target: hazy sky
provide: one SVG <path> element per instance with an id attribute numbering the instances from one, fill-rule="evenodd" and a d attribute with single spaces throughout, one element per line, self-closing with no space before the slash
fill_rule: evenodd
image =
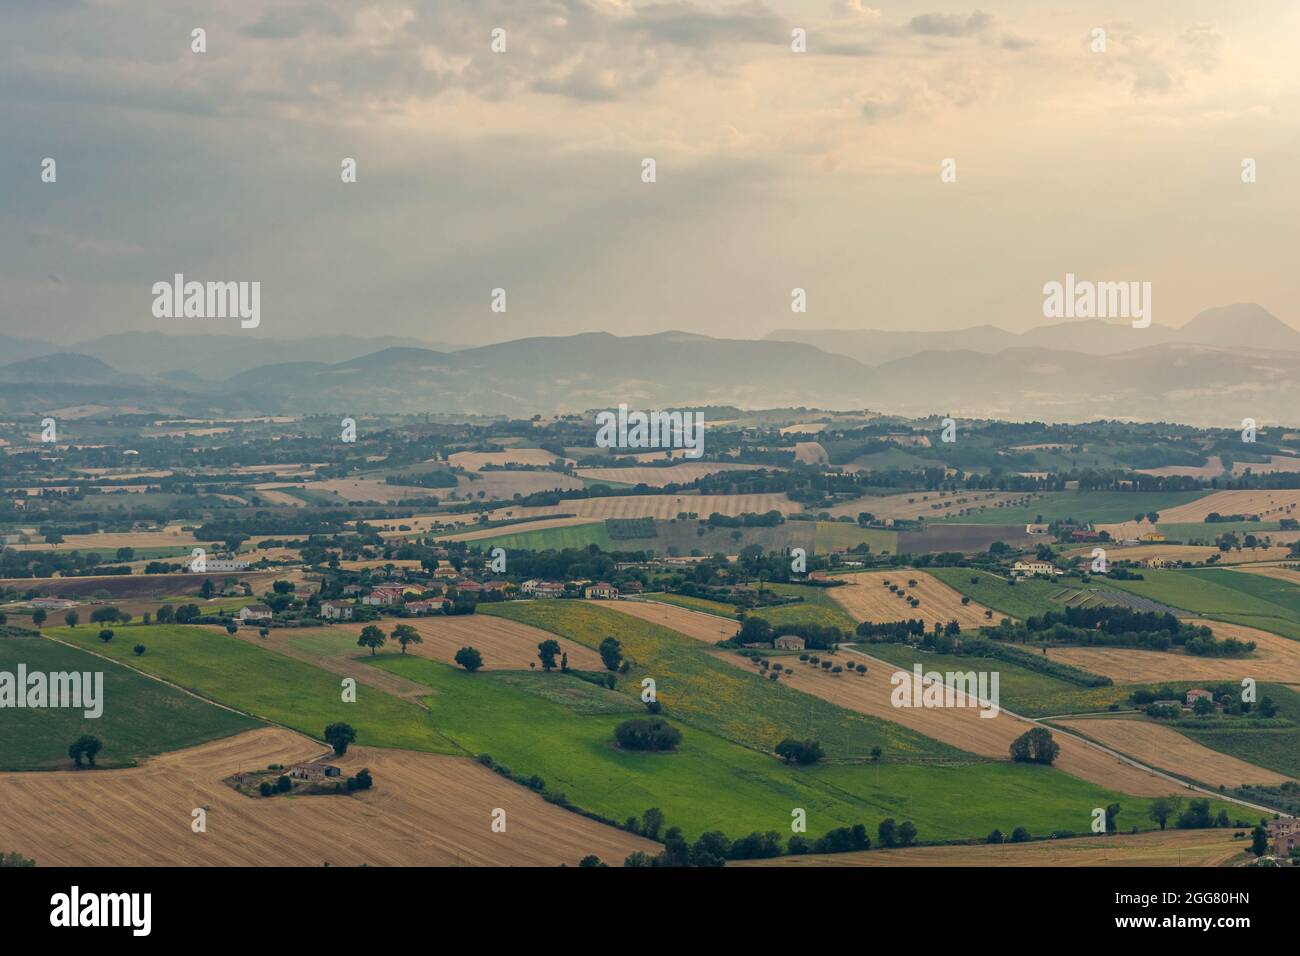
<path id="1" fill-rule="evenodd" d="M 1042 323 L 1042 284 L 1065 277 L 1152 282 L 1156 324 L 1181 324 L 1202 308 L 1249 300 L 1298 325 L 1297 214 L 1300 210 L 1300 5 L 1291 0 L 983 3 L 976 7 L 907 2 L 615 2 L 611 0 L 441 0 L 431 3 L 6 1 L 0 13 L 0 333 L 74 341 L 125 330 L 224 331 L 237 335 L 388 334 L 469 343 L 592 330 L 637 333 L 675 329 L 747 338 L 788 326 L 936 329 L 991 323 L 1018 330 Z M 154 319 L 150 287 L 178 272 L 197 280 L 260 280 L 262 327 L 242 332 L 236 322 Z M 790 313 L 790 289 L 807 289 L 808 314 Z M 357 159 L 358 183 L 340 182 L 343 157 Z M 507 313 L 490 312 L 492 288 L 507 289 Z M 1241 160 L 1258 161 L 1258 183 L 1241 183 Z M 791 29 L 807 30 L 807 54 L 791 52 Z M 207 30 L 207 53 L 190 52 L 193 28 Z M 642 158 L 656 159 L 658 182 L 641 182 Z M 940 162 L 956 159 L 957 183 L 940 182 Z M 57 183 L 41 183 L 43 158 L 57 160 Z M 494 27 L 506 29 L 507 52 L 489 50 Z M 1092 28 L 1107 30 L 1105 53 L 1090 50 Z"/>

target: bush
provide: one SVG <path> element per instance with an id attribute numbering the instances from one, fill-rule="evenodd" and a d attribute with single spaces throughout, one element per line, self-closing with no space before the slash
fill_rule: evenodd
<path id="1" fill-rule="evenodd" d="M 824 753 L 818 740 L 808 739 L 801 741 L 791 738 L 785 738 L 775 747 L 775 753 L 787 763 L 797 763 L 803 765 L 807 765 L 815 763 L 823 757 Z"/>
<path id="2" fill-rule="evenodd" d="M 681 731 L 674 727 L 661 717 L 631 719 L 620 724 L 615 728 L 614 735 L 619 747 L 630 750 L 669 751 L 675 749 L 682 739 Z"/>
<path id="3" fill-rule="evenodd" d="M 146 651 L 146 646 L 140 643 L 138 643 L 134 646 L 133 651 L 136 656 L 142 656 Z"/>
<path id="4" fill-rule="evenodd" d="M 274 791 L 272 784 L 268 781 L 262 781 L 259 786 L 259 792 L 264 797 L 270 797 Z"/>
<path id="5" fill-rule="evenodd" d="M 1011 843 L 1021 843 L 1031 841 L 1031 835 L 1025 826 L 1018 826 L 1013 831 L 1010 840 Z"/>

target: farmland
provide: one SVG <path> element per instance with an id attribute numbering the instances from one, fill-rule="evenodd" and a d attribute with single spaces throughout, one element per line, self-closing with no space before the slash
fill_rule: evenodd
<path id="1" fill-rule="evenodd" d="M 0 770 L 39 770 L 68 768 L 71 762 L 67 755 L 68 745 L 83 734 L 95 734 L 104 745 L 95 762 L 102 767 L 131 766 L 144 758 L 250 730 L 261 725 L 256 720 L 213 705 L 91 653 L 17 629 L 0 627 L 0 671 L 15 673 L 19 664 L 25 664 L 28 673 L 78 672 L 103 674 L 102 715 L 87 719 L 82 708 L 6 709 L 3 719 L 5 743 L 0 749 Z"/>
<path id="2" fill-rule="evenodd" d="M 1144 761 L 1153 766 L 1213 787 L 1223 786 L 1231 789 L 1246 784 L 1262 784 L 1271 785 L 1285 782 L 1291 778 L 1205 747 L 1175 730 L 1150 721 L 1100 717 L 1091 719 L 1057 720 L 1052 723 L 1069 729 Z"/>
<path id="3" fill-rule="evenodd" d="M 867 867 L 1137 867 L 1218 866 L 1243 857 L 1246 846 L 1229 831 L 1211 830 L 1172 830 L 1131 835 L 1100 836 L 1069 840 L 1043 840 L 1017 844 L 937 846 L 882 850 L 845 854 L 789 856 L 767 860 L 738 862 L 738 866 L 822 867 L 828 866 Z"/>
<path id="4" fill-rule="evenodd" d="M 854 621 L 887 622 L 915 618 L 924 619 L 928 630 L 936 623 L 944 624 L 956 619 L 962 628 L 977 628 L 990 622 L 985 615 L 986 608 L 974 601 L 963 605 L 960 593 L 926 572 L 901 568 L 898 572 L 875 572 L 850 574 L 843 577 L 850 584 L 830 590 L 830 595 Z M 895 584 L 909 596 L 919 599 L 919 606 L 914 608 L 887 587 L 889 583 Z M 918 583 L 914 587 L 909 582 L 914 580 Z"/>
<path id="5" fill-rule="evenodd" d="M 1022 580 L 1013 585 L 1007 579 L 976 569 L 935 567 L 927 570 L 930 574 L 952 588 L 995 611 L 995 617 L 1007 616 L 1021 620 L 1053 610 L 1060 611 L 1064 606 L 1056 599 L 1067 592 L 1066 588 L 1049 581 L 1033 579 Z"/>
<path id="6" fill-rule="evenodd" d="M 47 632 L 61 640 L 102 654 L 232 708 L 319 738 L 326 724 L 345 720 L 357 729 L 357 744 L 394 747 L 433 752 L 453 752 L 453 748 L 435 732 L 426 712 L 413 703 L 396 699 L 383 692 L 367 693 L 361 688 L 355 703 L 343 703 L 338 678 L 328 672 L 295 659 L 250 644 L 215 630 L 186 626 L 130 626 L 117 628 L 113 642 L 100 643 L 89 628 L 59 628 Z M 139 641 L 148 647 L 144 656 L 134 657 L 131 647 Z"/>
<path id="7" fill-rule="evenodd" d="M 1072 518 L 1080 522 L 1106 523 L 1131 521 L 1139 513 L 1157 512 L 1162 520 L 1202 520 L 1205 512 L 1194 518 L 1174 517 L 1175 513 L 1195 514 L 1198 500 L 1206 497 L 1205 492 L 1125 492 L 1099 491 L 1077 492 L 1064 491 L 1047 493 L 1021 507 L 992 509 L 962 518 L 964 522 L 1008 524 L 1057 521 Z M 1179 512 L 1186 505 L 1187 512 Z"/>
<path id="8" fill-rule="evenodd" d="M 1180 571 L 1143 569 L 1144 580 L 1112 580 L 1111 586 L 1210 618 L 1267 630 L 1300 641 L 1300 587 L 1289 582 L 1227 569 L 1189 570 Z"/>
<path id="9" fill-rule="evenodd" d="M 637 849 L 655 851 L 657 845 L 558 808 L 468 758 L 354 747 L 342 758 L 331 758 L 347 775 L 368 767 L 377 783 L 371 791 L 344 796 L 300 796 L 263 800 L 243 796 L 222 781 L 235 771 L 292 763 L 321 755 L 323 745 L 281 728 L 265 728 L 152 759 L 141 768 L 34 774 L 0 773 L 0 844 L 49 866 L 303 866 L 572 865 L 590 852 L 615 862 Z M 199 836 L 191 832 L 192 808 L 205 807 L 210 829 Z M 504 834 L 490 831 L 492 810 L 505 808 L 509 827 Z"/>

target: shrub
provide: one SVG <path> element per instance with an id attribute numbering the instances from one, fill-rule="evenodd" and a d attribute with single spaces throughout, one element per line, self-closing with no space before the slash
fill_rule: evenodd
<path id="1" fill-rule="evenodd" d="M 675 749 L 682 739 L 681 731 L 674 727 L 661 717 L 636 718 L 623 722 L 616 727 L 614 733 L 618 745 L 624 749 L 635 750 L 669 751 Z"/>

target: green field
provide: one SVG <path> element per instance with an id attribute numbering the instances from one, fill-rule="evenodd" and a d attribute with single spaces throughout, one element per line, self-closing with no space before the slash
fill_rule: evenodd
<path id="1" fill-rule="evenodd" d="M 735 606 L 722 602 L 686 595 L 658 592 L 647 592 L 644 596 L 648 599 L 658 602 L 682 607 L 731 619 L 735 619 L 737 610 Z"/>
<path id="2" fill-rule="evenodd" d="M 1285 581 L 1227 569 L 1204 569 L 1182 570 L 1143 569 L 1144 580 L 1112 580 L 1109 585 L 1206 617 L 1259 628 L 1300 641 L 1300 587 Z"/>
<path id="3" fill-rule="evenodd" d="M 1158 523 L 1157 530 L 1169 540 L 1175 540 L 1190 544 L 1198 543 L 1212 547 L 1220 535 L 1230 532 L 1236 533 L 1240 536 L 1251 533 L 1258 537 L 1279 530 L 1279 522 L 1244 522 L 1196 523 Z"/>
<path id="4" fill-rule="evenodd" d="M 374 658 L 374 665 L 430 687 L 435 693 L 426 700 L 440 729 L 461 747 L 507 766 L 516 774 L 541 777 L 549 793 L 562 793 L 574 804 L 620 822 L 653 806 L 662 809 L 668 826 L 680 826 L 688 840 L 714 828 L 734 837 L 756 830 L 788 833 L 793 808 L 807 811 L 808 835 L 815 838 L 831 828 L 863 822 L 873 835 L 883 817 L 914 821 L 922 841 L 981 837 L 994 827 L 1009 831 L 1022 824 L 1038 835 L 1062 828 L 1086 833 L 1092 807 L 1116 800 L 1124 804 L 1125 822 L 1148 828 L 1144 800 L 1112 794 L 1051 769 L 998 761 L 926 766 L 884 760 L 881 764 L 827 762 L 811 768 L 793 768 L 768 755 L 716 737 L 690 721 L 682 720 L 683 741 L 675 753 L 637 753 L 620 750 L 612 741 L 613 728 L 641 706 L 625 695 L 626 713 L 592 712 L 591 686 L 564 675 L 467 674 L 428 659 L 389 654 Z M 575 704 L 545 698 L 570 694 Z M 557 688 L 549 693 L 536 690 L 545 681 Z"/>
<path id="5" fill-rule="evenodd" d="M 801 585 L 773 583 L 765 586 L 777 594 L 785 596 L 797 596 L 803 598 L 802 603 L 783 606 L 758 608 L 750 612 L 752 616 L 764 618 L 775 627 L 792 624 L 813 624 L 821 626 L 834 626 L 852 632 L 856 626 L 856 622 L 831 596 L 830 589 Z"/>
<path id="6" fill-rule="evenodd" d="M 897 532 L 878 529 L 862 528 L 854 523 L 825 521 L 818 521 L 816 525 L 815 542 L 815 551 L 822 554 L 834 550 L 847 550 L 866 542 L 873 554 L 894 553 L 897 548 Z"/>
<path id="7" fill-rule="evenodd" d="M 489 550 L 494 547 L 501 547 L 510 550 L 530 550 L 534 551 L 561 550 L 568 548 L 585 548 L 593 544 L 606 551 L 615 550 L 617 546 L 608 536 L 604 522 L 598 520 L 587 524 L 547 528 L 530 531 L 509 531 L 505 528 L 501 535 L 467 542 L 472 546 Z M 635 549 L 631 543 L 622 545 L 630 550 Z"/>
<path id="8" fill-rule="evenodd" d="M 1052 597 L 1067 590 L 1065 585 L 1044 580 L 1031 579 L 1019 581 L 1014 585 L 1009 585 L 1008 580 L 987 572 L 970 568 L 946 567 L 928 567 L 926 571 L 954 589 L 1000 614 L 1022 620 L 1051 611 L 1063 611 L 1064 605 Z M 972 578 L 977 579 L 977 583 L 972 583 Z"/>
<path id="9" fill-rule="evenodd" d="M 81 708 L 5 709 L 0 748 L 0 770 L 68 769 L 72 764 L 66 753 L 70 743 L 83 734 L 95 735 L 104 745 L 96 759 L 97 767 L 134 766 L 141 758 L 206 742 L 262 726 L 257 720 L 214 706 L 118 664 L 26 631 L 0 627 L 0 670 L 15 674 L 18 663 L 25 664 L 28 672 L 103 672 L 102 715 L 88 720 Z"/>
<path id="10" fill-rule="evenodd" d="M 132 625 L 114 628 L 115 638 L 106 644 L 97 639 L 98 630 L 86 627 L 52 629 L 48 634 L 123 662 L 215 701 L 321 740 L 325 725 L 342 720 L 357 729 L 357 744 L 437 752 L 455 752 L 455 748 L 437 734 L 426 710 L 365 685 L 358 686 L 356 703 L 343 703 L 341 677 L 299 661 L 242 641 L 217 630 L 188 626 Z M 146 645 L 146 654 L 136 658 L 131 649 L 137 642 Z"/>
<path id="11" fill-rule="evenodd" d="M 518 601 L 482 607 L 478 611 L 534 625 L 595 649 L 606 636 L 616 636 L 635 665 L 628 676 L 620 678 L 620 690 L 636 698 L 643 677 L 652 677 L 666 713 L 723 738 L 769 753 L 786 736 L 819 738 L 830 757 L 864 758 L 878 745 L 892 760 L 950 761 L 976 758 L 893 723 L 845 710 L 720 660 L 707 644 L 651 623 L 599 606 L 572 601 Z"/>
<path id="12" fill-rule="evenodd" d="M 1036 522 L 1040 517 L 1043 523 L 1072 518 L 1079 522 L 1115 523 L 1132 520 L 1139 513 L 1157 512 L 1196 500 L 1207 495 L 1207 491 L 1165 492 L 1066 491 L 1062 492 L 1049 492 L 1024 507 L 1006 508 L 991 508 L 987 511 L 951 519 L 954 523 L 977 524 L 1012 524 Z"/>

